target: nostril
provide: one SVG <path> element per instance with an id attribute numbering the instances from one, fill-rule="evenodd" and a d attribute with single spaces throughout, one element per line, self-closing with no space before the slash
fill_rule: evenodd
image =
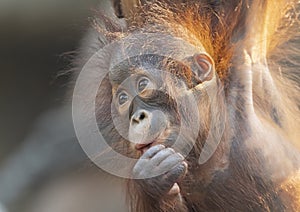
<path id="1" fill-rule="evenodd" d="M 140 124 L 140 122 L 145 121 L 143 120 L 147 119 L 148 116 L 146 112 L 144 111 L 138 111 L 132 116 L 131 120 L 132 124 Z"/>
<path id="2" fill-rule="evenodd" d="M 139 120 L 143 120 L 146 116 L 147 115 L 143 112 L 142 112 L 139 117 Z"/>
<path id="3" fill-rule="evenodd" d="M 132 119 L 132 123 L 135 124 L 139 124 L 139 119 L 137 119 L 133 117 Z"/>

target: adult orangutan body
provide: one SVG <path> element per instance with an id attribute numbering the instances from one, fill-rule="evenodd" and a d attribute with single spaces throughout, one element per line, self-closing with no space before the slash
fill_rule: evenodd
<path id="1" fill-rule="evenodd" d="M 140 159 L 133 166 L 132 173 L 133 179 L 128 180 L 128 193 L 131 211 L 284 211 L 300 211 L 300 155 L 298 150 L 299 144 L 299 83 L 299 61 L 294 61 L 299 53 L 299 43 L 295 41 L 299 33 L 297 11 L 300 4 L 296 1 L 241 1 L 235 0 L 228 3 L 212 3 L 212 1 L 149 2 L 142 5 L 135 1 L 116 1 L 118 16 L 126 16 L 129 28 L 121 33 L 113 23 L 107 23 L 107 43 L 123 38 L 127 36 L 144 35 L 140 39 L 126 39 L 123 45 L 110 55 L 115 58 L 124 57 L 124 62 L 111 66 L 109 75 L 99 88 L 96 103 L 99 128 L 105 138 L 113 140 L 114 146 L 125 155 Z M 191 97 L 195 102 L 194 109 L 182 103 L 190 102 Z M 161 171 L 161 175 L 148 178 L 152 173 Z M 213 154 L 202 161 L 201 155 Z M 115 118 L 119 119 L 118 123 L 112 122 Z M 193 121 L 197 116 L 197 124 Z"/>

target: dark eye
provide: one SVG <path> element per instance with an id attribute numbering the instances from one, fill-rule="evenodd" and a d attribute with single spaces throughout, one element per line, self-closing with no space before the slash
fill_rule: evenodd
<path id="1" fill-rule="evenodd" d="M 138 83 L 138 92 L 142 92 L 148 85 L 149 83 L 149 79 L 145 78 L 143 78 L 139 80 Z"/>
<path id="2" fill-rule="evenodd" d="M 125 104 L 128 100 L 128 96 L 125 92 L 121 92 L 123 93 L 120 93 L 118 98 L 119 104 L 120 105 L 121 105 Z"/>

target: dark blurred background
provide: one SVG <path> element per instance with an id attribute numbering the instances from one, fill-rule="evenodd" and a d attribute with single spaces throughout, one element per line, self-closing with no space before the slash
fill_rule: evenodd
<path id="1" fill-rule="evenodd" d="M 1 142 L 0 155 L 1 160 L 18 146 L 31 128 L 34 121 L 42 112 L 61 103 L 65 93 L 68 76 L 57 77 L 58 72 L 68 68 L 68 60 L 61 54 L 76 50 L 88 24 L 88 19 L 91 15 L 91 9 L 96 7 L 98 1 L 94 0 L 66 0 L 62 1 L 54 0 L 26 0 L 22 1 L 12 0 L 0 0 L 0 68 L 1 72 L 0 85 L 0 92 L 1 98 L 0 111 L 1 115 L 0 124 L 0 138 Z"/>
<path id="2" fill-rule="evenodd" d="M 93 15 L 94 9 L 106 10 L 110 8 L 106 0 L 22 0 L 0 0 L 0 95 L 1 99 L 0 106 L 0 212 L 2 204 L 10 211 L 117 211 L 123 209 L 111 209 L 108 204 L 107 209 L 102 205 L 100 210 L 91 208 L 92 203 L 87 203 L 84 198 L 78 197 L 83 203 L 91 206 L 81 209 L 69 202 L 75 202 L 76 192 L 82 194 L 84 189 L 90 192 L 89 188 L 95 186 L 91 185 L 80 188 L 74 188 L 75 183 L 85 185 L 85 182 L 93 182 L 87 174 L 80 172 L 82 161 L 88 160 L 76 142 L 72 126 L 71 111 L 68 94 L 70 75 L 60 75 L 61 72 L 70 68 L 70 57 L 66 56 L 78 49 L 81 40 L 88 29 L 90 24 L 89 18 Z M 71 166 L 75 173 L 67 174 Z M 103 193 L 103 186 L 98 192 Z M 62 202 L 69 206 L 61 206 Z M 96 176 L 95 181 L 100 180 Z M 111 198 L 110 194 L 105 197 Z"/>

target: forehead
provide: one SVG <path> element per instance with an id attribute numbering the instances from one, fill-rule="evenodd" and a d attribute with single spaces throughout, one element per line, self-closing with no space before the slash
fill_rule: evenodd
<path id="1" fill-rule="evenodd" d="M 140 75 L 138 74 L 147 73 L 152 75 L 154 74 L 154 70 L 162 70 L 163 68 L 163 62 L 164 58 L 162 56 L 152 55 L 140 55 L 142 56 L 138 56 L 130 58 L 129 58 L 116 65 L 110 70 L 109 74 L 109 78 L 112 84 L 120 84 L 126 79 L 133 76 L 135 74 Z"/>

